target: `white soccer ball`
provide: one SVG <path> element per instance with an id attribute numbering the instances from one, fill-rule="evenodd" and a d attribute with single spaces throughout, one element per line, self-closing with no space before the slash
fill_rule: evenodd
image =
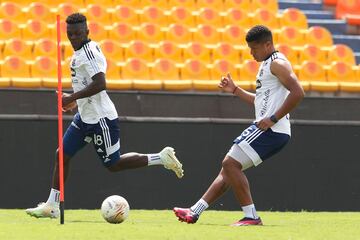
<path id="1" fill-rule="evenodd" d="M 107 222 L 116 224 L 122 222 L 128 218 L 130 208 L 128 203 L 126 199 L 120 196 L 116 195 L 112 195 L 112 196 L 107 197 L 103 202 L 101 206 L 101 212 L 103 217 Z"/>

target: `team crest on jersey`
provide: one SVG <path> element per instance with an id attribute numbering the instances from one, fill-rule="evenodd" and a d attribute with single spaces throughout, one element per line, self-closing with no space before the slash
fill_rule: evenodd
<path id="1" fill-rule="evenodd" d="M 262 76 L 264 71 L 262 70 L 264 69 L 261 69 L 259 75 L 260 78 Z"/>
<path id="2" fill-rule="evenodd" d="M 76 59 L 74 58 L 72 61 L 71 66 L 74 67 L 76 63 Z"/>
<path id="3" fill-rule="evenodd" d="M 256 89 L 258 89 L 262 87 L 262 84 L 260 80 L 258 78 L 256 81 Z"/>

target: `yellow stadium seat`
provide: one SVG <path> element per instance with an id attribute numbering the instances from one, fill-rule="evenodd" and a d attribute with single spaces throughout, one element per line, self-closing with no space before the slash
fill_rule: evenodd
<path id="1" fill-rule="evenodd" d="M 109 37 L 108 34 L 108 32 L 103 25 L 102 25 L 97 22 L 88 22 L 89 34 L 90 39 L 97 41 L 102 41 L 100 40 L 106 39 Z"/>
<path id="2" fill-rule="evenodd" d="M 194 33 L 194 41 L 196 41 L 205 44 L 218 44 L 221 40 L 220 34 L 217 30 L 216 28 L 211 25 L 199 25 Z"/>
<path id="3" fill-rule="evenodd" d="M 157 7 L 165 10 L 169 8 L 168 5 L 168 4 L 167 0 L 140 0 L 140 7 L 145 8 L 143 7 L 152 6 L 157 6 Z"/>
<path id="4" fill-rule="evenodd" d="M 325 65 L 327 64 L 327 60 L 326 51 L 323 50 L 315 45 L 307 44 L 299 51 L 299 60 L 300 64 L 305 61 L 314 61 L 319 63 Z"/>
<path id="5" fill-rule="evenodd" d="M 240 46 L 247 46 L 247 44 L 245 38 L 246 34 L 244 29 L 236 25 L 228 25 L 223 29 L 222 34 L 222 41 L 225 42 L 235 45 Z"/>
<path id="6" fill-rule="evenodd" d="M 63 79 L 67 79 L 71 80 L 71 72 L 70 65 L 71 57 L 70 57 L 66 59 L 61 62 L 62 74 L 62 81 Z M 44 82 L 43 83 L 44 85 Z M 71 87 L 71 84 L 70 85 Z"/>
<path id="7" fill-rule="evenodd" d="M 74 50 L 70 43 L 66 42 L 64 43 L 62 43 L 62 49 L 63 57 L 61 57 L 65 60 L 73 56 L 74 52 Z"/>
<path id="8" fill-rule="evenodd" d="M 280 23 L 281 27 L 296 27 L 300 29 L 307 29 L 308 27 L 307 18 L 305 14 L 300 10 L 295 8 L 287 8 L 289 9 L 284 10 L 280 16 Z"/>
<path id="9" fill-rule="evenodd" d="M 154 24 L 150 23 L 143 23 L 140 27 L 137 33 L 137 35 L 138 39 L 146 42 L 155 44 L 163 40 L 164 40 L 164 34 L 161 29 L 159 25 Z"/>
<path id="10" fill-rule="evenodd" d="M 234 64 L 236 64 L 240 63 L 240 52 L 239 50 L 234 48 L 233 45 L 225 42 L 224 42 L 217 44 L 215 48 L 212 51 L 212 60 L 214 61 L 222 59 L 225 59 Z"/>
<path id="11" fill-rule="evenodd" d="M 100 44 L 102 52 L 103 52 L 107 59 L 111 59 L 115 61 L 124 61 L 124 50 L 122 46 L 117 41 L 109 39 L 108 39 L 100 41 Z"/>
<path id="12" fill-rule="evenodd" d="M 258 9 L 263 8 L 275 13 L 278 12 L 278 1 L 276 0 L 251 0 L 252 4 L 252 10 L 255 11 Z"/>
<path id="13" fill-rule="evenodd" d="M 211 55 L 209 48 L 208 48 L 203 44 L 196 42 L 191 42 L 184 47 L 184 59 L 194 59 L 199 60 L 206 63 L 210 63 L 210 53 Z"/>
<path id="14" fill-rule="evenodd" d="M 224 25 L 235 25 L 240 26 L 245 29 L 250 28 L 253 26 L 252 17 L 244 10 L 235 8 L 231 8 L 229 9 L 223 13 L 224 17 Z"/>
<path id="15" fill-rule="evenodd" d="M 61 3 L 60 6 L 59 4 L 55 10 L 55 14 L 59 14 L 61 19 L 66 19 L 66 17 L 74 13 L 79 12 L 79 7 L 82 7 L 78 5 L 75 5 L 75 3 Z M 54 1 L 54 3 L 59 3 L 56 1 Z"/>
<path id="16" fill-rule="evenodd" d="M 223 1 L 215 0 L 196 0 L 197 7 L 198 9 L 205 8 L 211 8 L 215 10 L 215 9 L 219 11 L 224 10 Z"/>
<path id="17" fill-rule="evenodd" d="M 190 11 L 192 11 L 197 9 L 196 1 L 194 0 L 168 0 L 168 5 L 171 9 L 172 6 L 177 7 L 179 7 L 187 9 Z"/>
<path id="18" fill-rule="evenodd" d="M 210 80 L 210 72 L 206 64 L 198 60 L 196 60 L 188 59 L 188 61 L 187 59 L 182 67 L 181 65 L 181 79 L 186 80 Z"/>
<path id="19" fill-rule="evenodd" d="M 243 62 L 249 60 L 254 60 L 253 55 L 252 57 L 251 52 L 249 48 L 247 47 L 242 47 L 244 48 L 240 48 L 240 52 L 241 62 Z"/>
<path id="20" fill-rule="evenodd" d="M 227 9 L 233 8 L 243 10 L 241 11 L 250 12 L 252 11 L 252 5 L 251 1 L 253 0 L 224 0 L 224 8 Z"/>
<path id="21" fill-rule="evenodd" d="M 120 6 L 118 5 L 127 6 L 140 6 L 140 0 L 112 0 L 113 2 L 113 6 Z M 92 1 L 96 1 L 98 0 L 94 0 Z"/>
<path id="22" fill-rule="evenodd" d="M 256 82 L 256 78 L 258 71 L 259 67 L 259 63 L 254 60 L 246 60 L 240 65 L 239 66 L 239 81 L 236 81 L 239 85 L 240 86 L 247 90 L 254 89 L 255 84 Z"/>
<path id="23" fill-rule="evenodd" d="M 209 7 L 202 7 L 198 12 L 196 20 L 197 24 L 202 24 L 214 26 L 218 28 L 218 27 L 222 27 L 224 25 L 223 22 L 222 16 L 219 15 L 218 10 L 215 10 Z M 216 1 L 219 2 L 221 1 Z"/>
<path id="24" fill-rule="evenodd" d="M 7 40 L 10 38 L 21 38 L 21 31 L 17 24 L 16 25 L 13 21 L 5 19 L 0 19 L 0 40 Z"/>
<path id="25" fill-rule="evenodd" d="M 9 78 L 4 78 L 0 77 L 0 88 L 7 88 L 11 86 L 11 79 Z"/>
<path id="26" fill-rule="evenodd" d="M 141 59 L 137 58 L 131 58 L 124 62 L 121 66 L 121 78 L 123 79 L 132 80 L 136 79 L 141 80 L 149 80 L 150 78 L 149 68 L 146 62 Z"/>
<path id="27" fill-rule="evenodd" d="M 41 38 L 52 38 L 51 30 L 45 22 L 37 20 L 30 20 L 23 26 L 22 31 L 22 38 L 26 40 L 37 40 Z"/>
<path id="28" fill-rule="evenodd" d="M 109 38 L 120 43 L 128 43 L 134 39 L 136 38 L 136 33 L 133 28 L 129 24 L 125 23 L 114 23 L 109 31 Z"/>
<path id="29" fill-rule="evenodd" d="M 156 24 L 163 27 L 168 25 L 168 20 L 166 15 L 165 15 L 163 10 L 157 7 L 153 6 L 148 6 L 144 8 L 139 15 L 140 19 L 140 22 L 145 23 L 151 23 Z"/>
<path id="30" fill-rule="evenodd" d="M 127 23 L 131 25 L 139 25 L 139 17 L 135 10 L 130 6 L 119 5 L 115 7 L 112 12 L 112 22 L 115 23 Z"/>
<path id="31" fill-rule="evenodd" d="M 14 55 L 14 56 L 18 56 L 20 57 L 28 60 L 32 58 L 32 51 L 33 43 L 30 41 L 25 41 L 21 39 L 17 38 L 12 38 L 8 40 L 6 40 L 4 45 L 2 54 L 4 57 Z"/>
<path id="32" fill-rule="evenodd" d="M 323 65 L 320 64 L 316 62 L 308 61 L 304 61 L 299 70 L 299 74 L 298 75 L 300 83 L 305 84 L 311 83 L 310 84 L 310 90 L 314 91 L 329 92 L 337 91 L 338 89 L 338 83 L 331 82 L 327 82 L 326 75 L 326 71 Z"/>
<path id="33" fill-rule="evenodd" d="M 33 77 L 46 78 L 57 78 L 57 64 L 55 59 L 48 57 L 37 57 L 34 62 L 30 65 L 31 67 L 31 76 Z"/>
<path id="34" fill-rule="evenodd" d="M 53 40 L 46 38 L 42 38 L 44 39 L 39 39 L 39 40 L 34 42 L 34 53 L 33 51 L 34 58 L 42 56 L 51 57 L 49 58 L 57 59 L 57 43 Z"/>
<path id="35" fill-rule="evenodd" d="M 125 47 L 125 51 L 124 53 L 125 59 L 134 58 L 139 58 L 148 62 L 152 62 L 153 60 L 153 49 L 149 47 L 149 45 L 145 42 L 138 40 L 134 40 L 129 43 L 128 46 Z"/>
<path id="36" fill-rule="evenodd" d="M 211 75 L 212 79 L 218 81 L 219 83 L 222 76 L 226 76 L 227 74 L 228 73 L 233 74 L 231 75 L 237 78 L 238 77 L 237 70 L 235 67 L 235 64 L 234 64 L 227 60 L 223 59 L 218 59 L 212 64 L 211 71 Z"/>
<path id="37" fill-rule="evenodd" d="M 121 79 L 120 71 L 120 67 L 114 59 L 110 58 L 106 58 L 107 63 L 106 76 L 106 81 L 110 80 L 117 80 Z"/>
<path id="38" fill-rule="evenodd" d="M 285 27 L 281 29 L 278 36 L 278 43 L 282 44 L 286 44 L 290 45 L 294 47 L 302 47 L 306 44 L 305 43 L 304 37 L 300 30 L 294 27 Z"/>
<path id="39" fill-rule="evenodd" d="M 57 1 L 41 0 L 33 0 L 33 2 L 43 2 L 47 4 L 51 7 L 58 7 L 59 4 L 70 4 L 76 6 L 80 8 L 82 8 L 86 5 L 84 5 L 84 0 L 65 0 Z"/>
<path id="40" fill-rule="evenodd" d="M 119 5 L 118 3 L 116 4 L 113 3 L 116 2 L 120 2 L 121 1 L 115 0 L 113 1 L 115 2 L 112 1 L 114 0 L 102 0 L 101 3 L 102 6 L 109 8 L 113 6 Z M 84 0 L 84 5 L 87 6 L 91 4 L 97 4 L 100 2 L 97 0 Z M 125 2 L 125 3 L 129 2 L 133 2 L 135 1 L 123 0 L 121 2 Z M 120 3 L 122 4 L 124 3 Z"/>
<path id="41" fill-rule="evenodd" d="M 174 7 L 169 11 L 168 16 L 168 20 L 170 24 L 176 23 L 174 24 L 180 24 L 185 25 L 189 27 L 194 27 L 195 25 L 195 18 L 191 11 L 188 9 L 184 7 L 181 7 L 177 6 L 179 7 Z"/>
<path id="42" fill-rule="evenodd" d="M 166 40 L 174 42 L 180 44 L 185 44 L 192 41 L 192 35 L 188 28 L 184 25 L 178 24 L 171 24 L 166 32 L 165 31 Z"/>
<path id="43" fill-rule="evenodd" d="M 103 7 L 103 5 L 97 4 L 91 4 L 86 7 L 84 15 L 85 14 L 87 18 L 87 21 L 91 22 L 95 22 L 100 23 L 103 25 L 110 25 L 112 22 L 110 13 L 108 12 L 106 7 Z"/>
<path id="44" fill-rule="evenodd" d="M 345 62 L 333 62 L 330 66 L 327 73 L 327 77 L 328 81 L 333 82 L 359 82 L 359 79 L 357 79 L 356 72 L 352 67 L 352 66 Z"/>
<path id="45" fill-rule="evenodd" d="M 293 66 L 294 65 L 298 65 L 299 63 L 299 51 L 298 51 L 290 46 L 291 45 L 283 44 L 278 44 L 277 43 L 276 48 L 279 52 L 283 53 Z"/>
<path id="46" fill-rule="evenodd" d="M 30 7 L 25 8 L 25 9 L 24 13 L 26 18 L 31 19 L 38 19 L 49 23 L 55 21 L 55 16 L 48 5 L 45 4 L 40 2 L 33 2 L 28 6 Z"/>
<path id="47" fill-rule="evenodd" d="M 342 44 L 337 44 L 329 48 L 328 53 L 328 62 L 330 63 L 335 61 L 336 62 L 338 61 L 345 62 L 350 65 L 355 65 L 356 63 L 354 53 L 351 48 L 346 45 Z"/>
<path id="48" fill-rule="evenodd" d="M 18 22 L 22 22 L 26 21 L 26 18 L 22 10 L 22 6 L 14 2 L 4 2 L 0 4 L 0 19 L 9 19 L 12 21 Z"/>
<path id="49" fill-rule="evenodd" d="M 170 41 L 162 41 L 154 47 L 154 58 L 157 59 L 163 58 L 171 60 L 177 63 L 183 62 L 182 49 L 180 48 L 174 43 Z"/>
<path id="50" fill-rule="evenodd" d="M 319 47 L 329 47 L 333 45 L 333 41 L 331 33 L 325 28 L 320 26 L 312 26 L 314 27 L 310 27 L 305 33 L 305 40 L 307 44 L 311 44 L 315 45 Z"/>
<path id="51" fill-rule="evenodd" d="M 275 13 L 270 10 L 266 8 L 264 9 L 259 9 L 255 11 L 253 18 L 253 25 L 264 25 L 271 29 L 279 29 L 280 27 L 280 25 L 276 15 L 276 13 Z"/>

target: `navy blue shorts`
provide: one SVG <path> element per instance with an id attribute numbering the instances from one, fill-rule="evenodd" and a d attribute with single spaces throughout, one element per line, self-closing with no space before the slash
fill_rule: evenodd
<path id="1" fill-rule="evenodd" d="M 63 141 L 64 149 L 64 154 L 70 157 L 74 156 L 74 155 L 88 143 L 93 142 L 93 146 L 104 166 L 110 166 L 120 159 L 120 154 L 119 123 L 118 119 L 110 120 L 106 118 L 102 118 L 97 124 L 88 124 L 83 122 L 80 117 L 79 113 L 76 113 L 73 120 L 71 124 L 66 131 L 64 135 Z"/>
<path id="2" fill-rule="evenodd" d="M 278 152 L 286 145 L 290 138 L 290 136 L 286 134 L 282 133 L 273 132 L 271 128 L 265 131 L 261 130 L 254 124 L 253 124 L 243 131 L 241 135 L 234 140 L 233 143 L 239 145 L 242 150 L 249 156 L 256 166 L 266 159 L 269 158 Z"/>

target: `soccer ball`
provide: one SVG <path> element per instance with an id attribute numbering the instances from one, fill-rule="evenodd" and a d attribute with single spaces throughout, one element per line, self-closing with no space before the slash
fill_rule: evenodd
<path id="1" fill-rule="evenodd" d="M 128 218 L 130 208 L 128 203 L 126 199 L 120 196 L 116 195 L 112 195 L 112 196 L 107 197 L 103 202 L 101 206 L 101 212 L 103 217 L 107 222 L 116 224 L 122 222 Z"/>

